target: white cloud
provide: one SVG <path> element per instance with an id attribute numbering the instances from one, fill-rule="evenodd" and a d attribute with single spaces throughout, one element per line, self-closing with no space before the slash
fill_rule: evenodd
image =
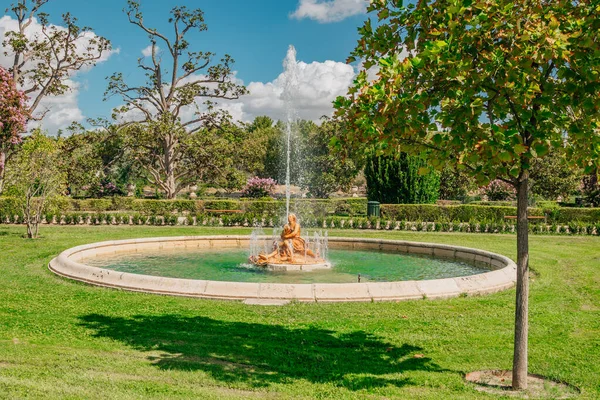
<path id="1" fill-rule="evenodd" d="M 315 20 L 321 23 L 337 22 L 349 17 L 359 14 L 364 13 L 369 2 L 368 0 L 331 0 L 327 1 L 323 0 L 300 0 L 298 7 L 291 15 L 292 18 L 300 19 L 307 18 Z"/>
<path id="2" fill-rule="evenodd" d="M 78 106 L 78 97 L 80 86 L 76 81 L 68 80 L 68 84 L 72 89 L 65 94 L 58 96 L 50 96 L 46 97 L 41 101 L 39 109 L 43 110 L 48 109 L 50 110 L 42 121 L 31 121 L 28 126 L 30 128 L 41 127 L 52 134 L 56 133 L 59 129 L 63 129 L 69 126 L 73 121 L 82 122 L 85 118 L 81 110 Z"/>
<path id="3" fill-rule="evenodd" d="M 292 103 L 298 118 L 308 120 L 317 121 L 324 115 L 331 116 L 333 112 L 332 102 L 337 96 L 345 95 L 356 74 L 356 70 L 351 66 L 344 63 L 329 60 L 324 62 L 313 62 L 308 64 L 304 62 L 297 62 L 297 91 L 293 97 Z M 286 120 L 286 105 L 284 97 L 284 89 L 286 80 L 283 72 L 276 79 L 270 82 L 250 82 L 247 86 L 249 93 L 235 100 L 217 100 L 218 107 L 229 112 L 234 120 L 239 121 L 249 122 L 258 116 L 266 115 L 275 120 Z M 184 122 L 192 119 L 196 107 L 188 107 L 182 110 L 181 117 Z M 199 98 L 196 105 L 201 111 L 205 109 L 204 99 Z M 244 83 L 234 75 L 233 80 L 238 84 Z M 192 80 L 198 77 L 190 77 L 186 80 Z"/>
<path id="4" fill-rule="evenodd" d="M 74 121 L 82 121 L 85 117 L 78 105 L 79 84 L 72 79 L 78 74 L 82 74 L 89 70 L 89 66 L 75 73 L 74 72 L 66 82 L 70 89 L 67 93 L 59 96 L 48 96 L 43 99 L 36 110 L 35 114 L 41 113 L 45 110 L 49 110 L 42 121 L 32 121 L 29 125 L 29 129 L 40 125 L 50 133 L 54 133 L 59 129 L 67 127 Z M 8 68 L 12 65 L 13 55 L 10 50 L 2 45 L 6 32 L 18 30 L 18 22 L 10 16 L 6 15 L 0 18 L 0 66 Z M 92 32 L 87 32 L 76 43 L 77 53 L 85 53 L 89 45 L 89 41 L 97 36 Z M 25 32 L 29 40 L 34 40 L 41 35 L 42 27 L 35 18 Z M 98 63 L 106 61 L 111 55 L 119 52 L 121 50 L 118 49 L 110 51 L 104 52 L 98 61 Z M 23 68 L 26 70 L 32 67 L 32 62 L 27 62 Z M 67 29 L 59 26 L 52 25 L 50 26 L 63 31 Z M 34 98 L 36 93 L 32 93 L 29 98 Z"/>
<path id="5" fill-rule="evenodd" d="M 329 60 L 324 62 L 313 62 L 309 64 L 300 61 L 297 66 L 297 76 L 298 88 L 292 103 L 299 118 L 317 121 L 324 115 L 330 116 L 333 112 L 332 102 L 337 96 L 346 94 L 348 88 L 352 83 L 355 76 L 355 71 L 353 67 L 344 63 Z M 249 121 L 260 115 L 267 115 L 275 119 L 285 119 L 286 113 L 284 95 L 285 76 L 282 72 L 274 81 L 265 83 L 259 82 L 252 82 L 247 86 L 250 93 L 234 102 L 241 104 L 242 120 Z"/>
<path id="6" fill-rule="evenodd" d="M 323 62 L 306 63 L 301 61 L 296 64 L 296 76 L 297 88 L 292 101 L 295 112 L 298 118 L 318 122 L 323 115 L 331 116 L 334 110 L 332 103 L 337 96 L 344 95 L 352 84 L 357 72 L 353 66 L 340 62 L 328 60 Z M 240 121 L 249 122 L 258 116 L 266 115 L 275 120 L 286 120 L 286 106 L 284 96 L 284 88 L 286 84 L 286 75 L 282 72 L 277 78 L 270 82 L 250 82 L 247 86 L 249 93 L 235 100 L 211 99 L 220 108 L 229 112 L 234 121 Z M 207 109 L 203 103 L 208 99 L 199 97 L 194 105 L 182 108 L 180 115 L 182 122 L 193 120 L 197 111 L 203 112 Z M 121 116 L 119 121 L 129 121 L 142 120 L 144 116 L 140 111 L 134 109 Z M 179 86 L 196 80 L 206 78 L 199 74 L 190 76 L 180 82 Z M 232 79 L 236 84 L 243 85 L 243 81 L 234 74 Z M 155 110 L 150 105 L 149 110 Z"/>
<path id="7" fill-rule="evenodd" d="M 142 50 L 142 54 L 144 57 L 148 57 L 152 56 L 152 45 L 150 45 L 148 46 Z M 160 51 L 160 47 L 159 46 L 155 46 L 155 54 L 156 54 Z"/>

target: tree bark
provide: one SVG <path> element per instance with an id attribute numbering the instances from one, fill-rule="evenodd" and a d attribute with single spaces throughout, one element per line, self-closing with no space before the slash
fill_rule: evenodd
<path id="1" fill-rule="evenodd" d="M 525 169 L 517 186 L 517 272 L 516 295 L 514 347 L 513 367 L 512 386 L 514 390 L 523 390 L 527 388 L 528 364 L 528 305 L 529 285 L 528 276 L 529 272 L 528 219 L 528 186 L 529 172 Z"/>
<path id="2" fill-rule="evenodd" d="M 166 198 L 170 200 L 176 198 L 177 192 L 176 186 L 176 182 L 173 170 L 168 170 L 167 173 L 167 178 L 165 183 L 166 189 Z"/>

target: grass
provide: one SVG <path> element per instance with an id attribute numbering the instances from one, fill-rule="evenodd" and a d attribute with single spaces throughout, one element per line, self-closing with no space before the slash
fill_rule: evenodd
<path id="1" fill-rule="evenodd" d="M 213 301 L 142 294 L 94 287 L 59 278 L 46 270 L 49 260 L 64 249 L 80 244 L 110 239 L 157 236 L 250 233 L 247 229 L 176 227 L 42 227 L 43 238 L 29 242 L 21 237 L 24 227 L 0 227 L 0 398 L 116 398 L 122 399 L 325 398 L 368 398 L 476 399 L 497 397 L 478 392 L 463 380 L 463 374 L 477 369 L 511 369 L 514 301 L 514 289 L 485 297 L 461 297 L 450 300 L 423 300 L 396 303 L 292 304 L 281 307 L 248 306 L 238 302 Z M 530 372 L 565 381 L 582 389 L 581 398 L 600 398 L 600 237 L 531 236 Z M 330 235 L 390 238 L 458 244 L 495 251 L 515 258 L 515 237 L 506 235 L 351 231 L 330 231 Z"/>

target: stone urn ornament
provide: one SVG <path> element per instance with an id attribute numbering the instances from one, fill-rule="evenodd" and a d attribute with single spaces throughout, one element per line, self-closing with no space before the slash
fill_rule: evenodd
<path id="1" fill-rule="evenodd" d="M 135 184 L 129 183 L 126 188 L 127 190 L 127 197 L 133 197 L 134 195 L 135 188 L 136 188 Z"/>

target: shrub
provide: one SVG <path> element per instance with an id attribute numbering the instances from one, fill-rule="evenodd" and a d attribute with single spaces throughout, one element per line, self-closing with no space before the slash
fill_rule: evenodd
<path id="1" fill-rule="evenodd" d="M 245 212 L 254 213 L 260 215 L 266 214 L 271 215 L 275 215 L 282 212 L 285 208 L 285 202 L 281 201 L 269 200 L 262 199 L 260 200 L 249 200 L 243 201 L 241 205 Z"/>
<path id="2" fill-rule="evenodd" d="M 252 198 L 263 198 L 269 196 L 271 196 L 274 192 L 277 182 L 271 178 L 265 178 L 253 177 L 248 180 L 245 186 L 242 191 L 242 196 Z"/>
<path id="3" fill-rule="evenodd" d="M 86 191 L 90 197 L 94 197 L 98 198 L 114 196 L 123 196 L 126 192 L 123 188 L 112 182 L 106 178 L 103 178 L 102 180 L 92 185 L 82 187 L 82 189 Z"/>
<path id="4" fill-rule="evenodd" d="M 379 201 L 381 203 L 391 203 L 395 204 L 404 203 L 412 204 L 435 203 L 439 196 L 440 180 L 439 173 L 431 172 L 424 175 L 419 174 L 421 168 L 427 167 L 425 161 L 419 157 L 411 156 L 401 152 L 398 158 L 390 156 L 378 156 L 372 155 L 368 157 L 365 167 L 365 177 L 367 181 L 367 190 L 369 200 Z"/>
<path id="5" fill-rule="evenodd" d="M 421 205 L 412 205 L 408 204 L 398 205 L 393 205 L 385 204 L 381 206 L 381 212 L 382 218 L 388 219 L 414 221 L 421 220 L 430 222 L 451 221 L 467 222 L 473 220 L 481 221 L 484 220 L 498 222 L 504 222 L 504 216 L 516 215 L 516 207 L 497 207 L 465 205 L 453 206 Z M 530 209 L 531 215 L 541 215 L 541 210 L 534 209 Z"/>
<path id="6" fill-rule="evenodd" d="M 171 213 L 195 212 L 200 211 L 196 208 L 200 205 L 197 201 L 191 200 L 142 200 L 136 199 L 132 201 L 130 209 L 146 215 L 163 215 Z"/>
<path id="7" fill-rule="evenodd" d="M 502 201 L 511 200 L 515 199 L 516 193 L 515 188 L 511 185 L 503 181 L 499 180 L 495 180 L 490 182 L 487 186 L 483 188 L 483 191 L 490 201 Z"/>
<path id="8" fill-rule="evenodd" d="M 234 200 L 204 200 L 204 210 L 208 211 L 211 210 L 241 210 L 242 204 L 240 201 Z"/>

